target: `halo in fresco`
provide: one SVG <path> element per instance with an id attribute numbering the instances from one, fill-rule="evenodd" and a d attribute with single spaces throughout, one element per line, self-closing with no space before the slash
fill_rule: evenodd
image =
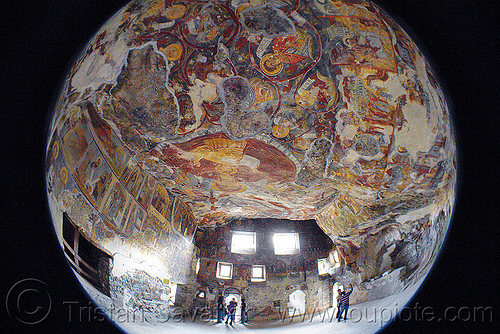
<path id="1" fill-rule="evenodd" d="M 218 292 L 232 287 L 245 295 L 259 320 L 274 322 L 273 300 L 286 300 L 285 288 L 302 286 L 292 273 L 306 272 L 306 305 L 324 310 L 332 306 L 332 287 L 335 282 L 355 285 L 352 304 L 383 300 L 418 287 L 437 256 L 448 227 L 455 198 L 456 172 L 455 144 L 447 100 L 428 62 L 407 33 L 373 2 L 360 0 L 198 1 L 137 0 L 123 7 L 96 33 L 73 66 L 67 78 L 54 111 L 47 148 L 46 180 L 48 196 L 57 236 L 73 269 L 87 290 L 104 310 L 113 307 L 147 309 L 149 325 L 161 327 L 156 320 L 175 309 L 192 308 L 201 290 L 210 306 Z M 300 231 L 302 222 L 314 221 L 328 238 L 329 249 L 316 255 L 329 259 L 326 276 L 319 275 L 315 260 L 296 265 L 293 259 L 281 266 L 271 256 L 255 264 L 266 265 L 267 283 L 248 281 L 249 263 L 244 257 L 237 257 L 214 235 L 226 236 L 239 225 L 260 219 L 268 225 L 287 224 Z M 229 281 L 215 277 L 216 263 L 223 261 L 234 263 L 234 275 Z M 128 323 L 121 327 L 132 331 L 139 330 Z M 205 249 L 204 243 L 213 243 L 215 251 Z M 403 305 L 411 295 L 399 300 Z M 261 301 L 251 300 L 256 293 Z"/>

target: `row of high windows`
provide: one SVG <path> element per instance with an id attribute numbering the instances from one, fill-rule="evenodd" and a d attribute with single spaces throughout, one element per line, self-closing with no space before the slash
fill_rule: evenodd
<path id="1" fill-rule="evenodd" d="M 233 263 L 218 262 L 217 265 L 216 277 L 220 279 L 232 279 L 233 273 Z M 265 265 L 253 265 L 251 271 L 251 282 L 262 282 L 266 280 L 266 274 Z"/>
<path id="2" fill-rule="evenodd" d="M 329 269 L 334 269 L 340 267 L 340 261 L 338 251 L 333 251 L 329 257 L 317 259 L 317 266 L 319 275 L 324 275 L 328 274 Z M 226 262 L 217 262 L 216 273 L 216 278 L 221 279 L 233 279 L 233 264 Z M 261 282 L 266 281 L 266 269 L 265 265 L 252 265 L 250 278 L 252 282 Z M 200 260 L 198 260 L 196 270 L 197 275 L 200 268 Z"/>
<path id="3" fill-rule="evenodd" d="M 274 233 L 273 236 L 274 251 L 275 255 L 290 255 L 297 254 L 300 252 L 299 233 Z M 257 245 L 256 244 L 256 232 L 233 231 L 231 245 L 231 252 L 241 254 L 255 254 Z"/>

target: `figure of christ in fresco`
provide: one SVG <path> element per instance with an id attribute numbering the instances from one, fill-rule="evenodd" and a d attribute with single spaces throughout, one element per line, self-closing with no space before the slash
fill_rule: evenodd
<path id="1" fill-rule="evenodd" d="M 113 162 L 119 169 L 117 170 L 122 170 L 123 168 L 123 166 L 122 166 L 125 159 L 125 157 L 123 147 L 120 146 L 116 148 L 116 149 L 111 157 L 113 157 Z"/>
<path id="2" fill-rule="evenodd" d="M 207 140 L 203 146 L 200 146 L 192 151 L 195 156 L 195 163 L 199 163 L 200 159 L 204 159 L 216 163 L 215 168 L 216 172 L 218 173 L 217 180 L 212 183 L 212 188 L 215 190 L 231 192 L 240 192 L 246 190 L 244 186 L 238 183 L 232 175 L 236 174 L 237 170 L 235 166 L 241 164 L 243 157 L 243 151 L 246 145 L 246 141 L 238 141 L 226 140 L 222 138 L 217 138 L 212 140 Z"/>
<path id="3" fill-rule="evenodd" d="M 86 138 L 80 123 L 76 123 L 79 121 L 74 121 L 76 124 L 68 121 L 65 125 L 72 126 L 62 137 L 62 145 L 67 164 L 70 170 L 74 170 L 83 154 L 85 153 L 89 144 Z"/>
<path id="4" fill-rule="evenodd" d="M 216 281 L 216 262 L 214 261 L 207 260 L 203 259 L 201 263 L 201 266 L 200 270 L 198 274 L 198 280 L 206 284 L 207 285 L 213 285 Z"/>
<path id="5" fill-rule="evenodd" d="M 67 181 L 68 175 L 67 169 L 64 165 L 63 159 L 62 155 L 60 151 L 59 141 L 54 140 L 52 146 L 52 150 L 48 154 L 49 158 L 47 159 L 46 170 L 48 174 L 48 191 L 53 193 L 57 198 L 63 190 L 63 188 Z"/>
<path id="6" fill-rule="evenodd" d="M 237 192 L 244 191 L 246 188 L 237 182 L 232 175 L 236 173 L 236 168 L 233 166 L 241 163 L 243 156 L 243 151 L 246 145 L 246 141 L 234 141 L 222 138 L 215 138 L 204 141 L 204 145 L 198 147 L 190 152 L 194 154 L 195 160 L 195 164 L 200 165 L 200 160 L 203 159 L 216 163 L 215 168 L 218 174 L 217 181 L 212 183 L 212 188 L 220 191 Z"/>
<path id="7" fill-rule="evenodd" d="M 243 156 L 243 151 L 246 145 L 246 141 L 234 141 L 222 138 L 215 138 L 204 141 L 204 145 L 197 147 L 190 152 L 195 156 L 194 163 L 200 167 L 200 160 L 203 159 L 215 163 L 215 170 L 218 174 L 217 180 L 212 184 L 212 188 L 222 191 L 236 192 L 244 190 L 244 186 L 240 185 L 231 175 L 236 173 L 236 167 L 233 166 L 241 163 Z"/>
<path id="8" fill-rule="evenodd" d="M 46 166 L 48 168 L 52 166 L 53 166 L 59 155 L 59 151 L 60 145 L 59 147 L 59 142 L 54 140 L 54 141 L 52 145 L 51 144 L 52 148 L 49 152 Z"/>
<path id="9" fill-rule="evenodd" d="M 288 182 L 295 179 L 296 168 L 294 163 L 282 152 L 264 142 L 254 139 L 248 139 L 240 141 L 232 141 L 220 133 L 195 138 L 190 141 L 164 147 L 161 153 L 152 152 L 169 165 L 181 168 L 183 172 L 217 180 L 212 183 L 212 190 L 231 192 L 245 191 L 241 182 L 256 182 L 264 178 L 269 182 Z"/>
<path id="10" fill-rule="evenodd" d="M 212 189 L 225 192 L 231 192 L 235 193 L 238 192 L 242 192 L 246 190 L 245 186 L 237 182 L 235 178 L 231 175 L 236 173 L 237 169 L 229 163 L 223 163 L 214 167 L 219 174 L 217 180 L 212 183 Z"/>

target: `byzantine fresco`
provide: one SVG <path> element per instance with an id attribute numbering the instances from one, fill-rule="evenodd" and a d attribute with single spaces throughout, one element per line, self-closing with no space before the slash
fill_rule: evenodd
<path id="1" fill-rule="evenodd" d="M 195 227 L 212 228 L 243 217 L 301 220 L 314 219 L 336 246 L 347 267 L 335 273 L 338 277 L 379 278 L 384 271 L 398 269 L 402 281 L 416 273 L 423 273 L 436 254 L 446 232 L 454 201 L 456 176 L 455 144 L 449 107 L 430 64 L 406 32 L 371 1 L 297 0 L 272 1 L 222 0 L 201 1 L 147 0 L 132 2 L 116 13 L 94 36 L 71 69 L 55 108 L 47 150 L 47 184 L 52 206 L 71 213 L 73 221 L 98 244 L 113 249 L 124 243 L 158 255 L 167 276 L 187 283 Z M 209 283 L 214 259 L 223 256 L 209 251 L 201 280 Z M 391 264 L 377 262 L 383 254 L 391 259 Z M 411 244 L 421 246 L 421 253 L 411 249 Z"/>
<path id="2" fill-rule="evenodd" d="M 51 203 L 57 205 L 58 209 L 67 213 L 80 230 L 95 244 L 112 249 L 123 242 L 124 238 L 131 244 L 136 244 L 146 252 L 156 253 L 156 256 L 165 257 L 165 253 L 158 249 L 170 247 L 179 254 L 179 259 L 171 266 L 170 278 L 175 277 L 176 281 L 182 282 L 189 271 L 189 260 L 191 252 L 189 244 L 194 234 L 196 223 L 189 207 L 158 183 L 157 179 L 145 171 L 132 156 L 130 150 L 122 143 L 109 125 L 102 121 L 91 104 L 84 102 L 67 105 L 67 117 L 62 118 L 62 124 L 52 134 L 46 161 L 47 187 Z"/>
<path id="3" fill-rule="evenodd" d="M 79 64 L 103 61 L 114 54 L 110 46 L 112 37 L 127 45 L 127 50 L 112 62 L 114 76 L 89 93 L 89 84 L 95 85 L 94 79 L 83 80 L 76 67 L 68 79 L 68 94 L 88 94 L 85 101 L 92 101 L 92 122 L 106 123 L 117 131 L 96 134 L 108 148 L 103 150 L 114 168 L 123 168 L 128 158 L 128 150 L 114 152 L 118 138 L 134 154 L 139 163 L 154 167 L 147 170 L 170 185 L 172 190 L 192 206 L 193 212 L 201 224 L 214 224 L 233 215 L 221 205 L 227 196 L 241 208 L 244 216 L 304 219 L 319 217 L 325 229 L 334 234 L 345 234 L 362 219 L 355 218 L 377 200 L 401 195 L 401 190 L 421 187 L 420 178 L 431 177 L 429 173 L 440 162 L 442 177 L 451 181 L 454 176 L 453 156 L 454 146 L 445 100 L 424 57 L 403 30 L 376 7 L 369 3 L 319 2 L 315 1 L 287 3 L 219 2 L 215 1 L 183 3 L 152 1 L 144 4 L 136 14 L 130 5 L 122 16 L 116 15 L 120 30 L 104 30 L 90 43 Z M 443 145 L 438 157 L 430 163 L 430 169 L 420 168 L 421 156 L 429 154 L 435 145 Z M 342 217 L 345 212 L 350 218 L 348 224 Z M 447 192 L 453 191 L 453 184 L 447 184 Z M 94 65 L 93 72 L 99 72 L 102 68 Z M 203 140 L 206 147 L 198 147 Z"/>

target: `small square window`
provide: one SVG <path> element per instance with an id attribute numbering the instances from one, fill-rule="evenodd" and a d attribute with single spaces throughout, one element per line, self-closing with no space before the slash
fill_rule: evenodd
<path id="1" fill-rule="evenodd" d="M 231 263 L 218 262 L 217 265 L 217 270 L 216 277 L 222 279 L 230 279 L 232 278 L 233 266 Z"/>
<path id="2" fill-rule="evenodd" d="M 330 253 L 330 260 L 333 264 L 333 268 L 337 268 L 340 267 L 340 260 L 339 255 L 337 250 L 333 251 L 335 252 Z"/>
<path id="3" fill-rule="evenodd" d="M 273 237 L 273 241 L 274 245 L 275 255 L 291 255 L 300 253 L 299 237 L 298 233 L 274 233 Z"/>
<path id="4" fill-rule="evenodd" d="M 233 231 L 232 237 L 231 248 L 231 253 L 246 254 L 255 254 L 256 250 L 256 234 L 257 233 L 253 232 Z"/>
<path id="5" fill-rule="evenodd" d="M 324 275 L 328 273 L 329 265 L 329 263 L 328 258 L 317 259 L 318 271 L 319 275 Z"/>
<path id="6" fill-rule="evenodd" d="M 254 282 L 261 282 L 266 280 L 265 267 L 264 265 L 255 265 L 253 266 L 252 267 L 252 272 L 251 281 Z"/>

